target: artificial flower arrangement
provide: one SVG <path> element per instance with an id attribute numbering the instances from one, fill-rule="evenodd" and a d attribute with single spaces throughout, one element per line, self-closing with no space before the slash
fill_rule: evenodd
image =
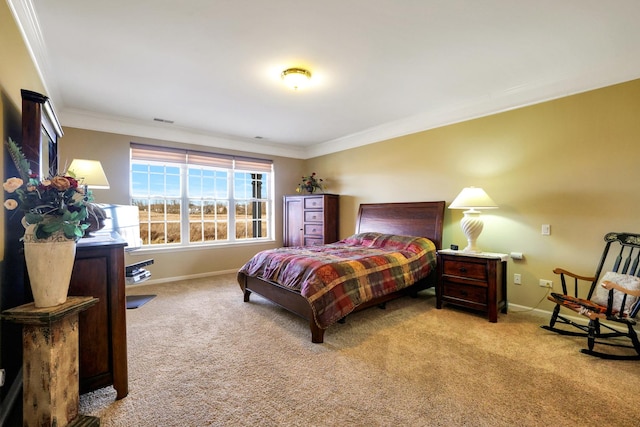
<path id="1" fill-rule="evenodd" d="M 89 224 L 84 222 L 88 218 L 87 205 L 92 199 L 90 192 L 85 193 L 85 189 L 80 185 L 72 172 L 57 175 L 40 180 L 37 174 L 33 174 L 28 162 L 21 149 L 15 141 L 9 139 L 6 144 L 9 153 L 18 170 L 20 177 L 8 178 L 3 185 L 4 190 L 10 195 L 4 203 L 5 208 L 11 211 L 18 209 L 23 211 L 25 225 L 34 225 L 34 236 L 36 240 L 44 240 L 59 232 L 63 234 L 64 238 L 76 240 L 82 237 Z"/>
<path id="2" fill-rule="evenodd" d="M 311 175 L 302 177 L 302 181 L 298 185 L 296 192 L 300 193 L 303 192 L 313 193 L 317 190 L 322 191 L 323 189 L 322 185 L 323 179 L 318 177 L 314 171 Z"/>

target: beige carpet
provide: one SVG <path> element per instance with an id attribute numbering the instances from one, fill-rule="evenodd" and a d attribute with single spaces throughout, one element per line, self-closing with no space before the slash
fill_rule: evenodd
<path id="1" fill-rule="evenodd" d="M 466 426 L 572 426 L 583 425 L 640 426 L 640 361 L 605 361 L 578 353 L 584 340 L 556 335 L 538 328 L 547 319 L 524 313 L 501 314 L 497 324 L 491 324 L 482 316 L 450 308 L 436 310 L 434 296 L 427 293 L 416 299 L 404 298 L 388 303 L 386 311 L 374 307 L 349 317 L 346 324 L 336 324 L 327 330 L 324 344 L 312 344 L 306 322 L 255 295 L 245 304 L 234 275 L 129 288 L 131 294 L 158 294 L 157 298 L 138 309 L 127 311 L 129 376 L 129 396 L 114 402 L 115 392 L 110 387 L 81 396 L 81 413 L 100 417 L 102 426 Z"/>

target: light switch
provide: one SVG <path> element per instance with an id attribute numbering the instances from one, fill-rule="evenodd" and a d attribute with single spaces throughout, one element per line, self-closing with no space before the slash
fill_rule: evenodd
<path id="1" fill-rule="evenodd" d="M 549 224 L 543 224 L 541 228 L 541 234 L 544 235 L 550 235 L 551 233 L 551 229 Z"/>

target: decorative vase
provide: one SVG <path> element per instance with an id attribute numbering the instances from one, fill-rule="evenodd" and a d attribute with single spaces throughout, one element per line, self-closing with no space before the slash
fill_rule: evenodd
<path id="1" fill-rule="evenodd" d="M 313 193 L 315 189 L 314 187 L 309 185 L 310 186 L 306 186 L 306 189 L 309 194 L 312 194 Z"/>
<path id="2" fill-rule="evenodd" d="M 31 290 L 33 295 L 35 307 L 50 307 L 62 304 L 66 301 L 76 253 L 76 242 L 61 235 L 52 235 L 49 239 L 37 240 L 33 234 L 33 226 L 29 225 L 26 230 L 24 240 L 25 257 Z"/>

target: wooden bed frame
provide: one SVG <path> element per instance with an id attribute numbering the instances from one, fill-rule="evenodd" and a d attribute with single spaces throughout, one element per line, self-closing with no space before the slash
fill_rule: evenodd
<path id="1" fill-rule="evenodd" d="M 408 235 L 426 237 L 433 241 L 437 249 L 441 249 L 443 228 L 443 221 L 445 201 L 429 202 L 390 203 L 378 204 L 360 204 L 356 225 L 356 233 L 369 232 L 377 232 L 401 235 Z M 240 281 L 240 285 L 244 293 L 244 301 L 249 302 L 251 293 L 254 292 L 307 320 L 310 324 L 312 343 L 323 343 L 324 331 L 315 322 L 310 304 L 299 292 L 284 287 L 274 282 L 257 277 L 244 276 Z M 396 292 L 373 300 L 359 306 L 356 311 L 369 307 L 382 304 L 390 300 L 434 286 L 436 281 L 436 268 L 428 277 L 409 287 Z"/>

